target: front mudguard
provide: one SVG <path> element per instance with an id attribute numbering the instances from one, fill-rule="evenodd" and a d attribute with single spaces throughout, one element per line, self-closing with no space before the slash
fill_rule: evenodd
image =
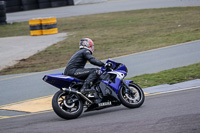
<path id="1" fill-rule="evenodd" d="M 131 80 L 124 80 L 126 81 L 122 81 L 121 85 L 119 87 L 119 91 L 118 89 L 117 95 L 119 95 L 119 92 L 122 86 L 126 86 L 124 87 L 129 88 L 129 84 L 131 83 L 135 83 Z"/>
<path id="2" fill-rule="evenodd" d="M 125 79 L 124 84 L 125 82 L 128 87 L 130 83 L 134 83 L 134 81 L 130 80 L 126 80 Z"/>

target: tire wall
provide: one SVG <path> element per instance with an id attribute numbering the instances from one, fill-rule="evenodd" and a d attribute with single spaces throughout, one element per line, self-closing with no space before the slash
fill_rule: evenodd
<path id="1" fill-rule="evenodd" d="M 58 7 L 72 5 L 83 4 L 94 3 L 107 1 L 108 0 L 0 0 L 0 2 L 2 2 L 4 1 L 6 6 L 6 13 L 21 11 L 31 10 L 38 9 L 49 8 L 54 7 Z"/>
<path id="2" fill-rule="evenodd" d="M 22 10 L 22 6 L 20 5 L 22 5 L 21 0 L 4 0 L 6 4 L 6 11 L 7 13 L 11 12 L 15 12 L 20 11 Z"/>
<path id="3" fill-rule="evenodd" d="M 38 4 L 40 9 L 46 8 L 50 8 L 51 6 L 51 1 L 49 0 L 38 0 Z"/>
<path id="4" fill-rule="evenodd" d="M 38 1 L 39 0 L 21 0 L 22 4 L 23 10 L 26 10 L 24 11 L 29 10 L 38 9 L 39 8 Z"/>
<path id="5" fill-rule="evenodd" d="M 6 3 L 4 1 L 0 1 L 0 25 L 3 25 L 7 23 L 6 20 Z"/>
<path id="6" fill-rule="evenodd" d="M 51 0 L 51 7 L 57 7 L 66 6 L 67 5 L 67 1 L 65 0 Z"/>
<path id="7" fill-rule="evenodd" d="M 0 2 L 3 2 L 4 1 L 6 6 L 6 13 L 16 12 L 18 11 L 22 11 L 38 9 L 49 8 L 54 7 L 58 7 L 70 5 L 74 5 L 74 0 L 4 0 L 0 0 Z"/>

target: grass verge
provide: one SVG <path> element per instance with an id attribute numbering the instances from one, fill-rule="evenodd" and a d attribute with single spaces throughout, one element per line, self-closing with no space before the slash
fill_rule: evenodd
<path id="1" fill-rule="evenodd" d="M 0 71 L 0 75 L 22 73 L 31 72 L 35 72 L 53 69 L 60 68 L 65 66 L 72 55 L 78 48 L 78 44 L 80 39 L 84 37 L 88 37 L 92 39 L 95 43 L 95 49 L 94 56 L 98 59 L 103 59 L 125 55 L 148 50 L 167 46 L 190 41 L 200 39 L 200 15 L 199 17 L 200 6 L 195 7 L 184 7 L 174 8 L 152 9 L 137 10 L 102 14 L 81 16 L 64 18 L 58 18 L 58 26 L 59 32 L 68 32 L 69 36 L 65 40 L 47 48 L 47 49 L 36 54 L 27 59 L 23 59 L 17 64 L 11 67 L 9 67 Z M 29 26 L 27 21 L 22 23 L 15 23 L 11 25 L 0 26 L 0 37 L 15 36 L 20 35 L 29 35 Z"/>
<path id="2" fill-rule="evenodd" d="M 200 79 L 200 63 L 196 63 L 188 66 L 181 67 L 168 70 L 167 70 L 152 74 L 146 74 L 138 76 L 129 79 L 132 80 L 143 88 L 154 86 L 162 84 L 173 84 L 182 82 L 195 79 Z"/>

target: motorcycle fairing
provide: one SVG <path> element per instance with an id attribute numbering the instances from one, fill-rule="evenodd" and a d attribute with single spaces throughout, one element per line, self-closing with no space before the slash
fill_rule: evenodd
<path id="1" fill-rule="evenodd" d="M 100 88 L 102 93 L 104 97 L 108 97 L 105 99 L 110 99 L 111 97 L 109 96 L 111 96 L 119 102 L 121 100 L 119 100 L 117 95 L 115 91 L 114 93 L 114 91 L 110 86 L 109 88 L 108 84 L 106 84 L 103 80 L 100 84 Z"/>
<path id="2" fill-rule="evenodd" d="M 112 82 L 109 80 L 110 81 L 106 80 L 102 80 L 102 82 L 103 82 L 114 89 L 115 92 L 118 96 L 119 89 L 121 85 L 120 85 L 122 81 L 126 74 L 126 72 L 122 70 L 116 70 L 114 71 L 108 72 L 108 74 L 115 75 L 116 75 L 114 82 Z"/>
<path id="3" fill-rule="evenodd" d="M 43 78 L 44 81 L 60 89 L 67 87 L 68 87 L 70 86 L 72 82 L 79 82 L 81 81 L 77 79 L 70 76 L 63 75 L 62 73 L 55 73 L 57 74 L 53 74 L 45 75 Z"/>
<path id="4" fill-rule="evenodd" d="M 115 83 L 108 81 L 102 80 L 102 82 L 103 82 L 107 85 L 113 88 L 115 92 L 115 93 L 119 94 L 118 93 L 119 88 L 118 88 L 121 82 L 121 80 L 116 78 L 115 81 Z"/>
<path id="5" fill-rule="evenodd" d="M 126 80 L 124 81 L 127 85 L 128 87 L 130 83 L 135 83 L 131 80 Z"/>
<path id="6" fill-rule="evenodd" d="M 124 71 L 125 77 L 126 75 L 128 71 L 128 70 L 124 64 L 118 63 L 110 59 L 109 60 L 108 59 L 106 63 L 112 63 L 112 69 L 116 71 Z M 105 67 L 101 67 L 102 74 L 104 71 L 105 73 L 106 68 L 105 70 Z"/>

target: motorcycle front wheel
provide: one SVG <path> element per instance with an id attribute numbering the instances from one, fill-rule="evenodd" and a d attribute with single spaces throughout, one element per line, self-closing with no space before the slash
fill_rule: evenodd
<path id="1" fill-rule="evenodd" d="M 64 119 L 74 119 L 80 116 L 83 110 L 83 104 L 80 98 L 77 94 L 68 94 L 60 90 L 60 91 L 57 92 L 54 96 L 52 100 L 52 106 L 55 113 L 59 116 Z"/>
<path id="2" fill-rule="evenodd" d="M 122 104 L 127 107 L 130 108 L 137 108 L 141 106 L 144 102 L 145 97 L 144 94 L 143 90 L 136 84 L 134 83 L 130 83 L 128 87 L 130 88 L 127 88 L 124 86 L 121 87 L 119 91 L 119 98 Z"/>

